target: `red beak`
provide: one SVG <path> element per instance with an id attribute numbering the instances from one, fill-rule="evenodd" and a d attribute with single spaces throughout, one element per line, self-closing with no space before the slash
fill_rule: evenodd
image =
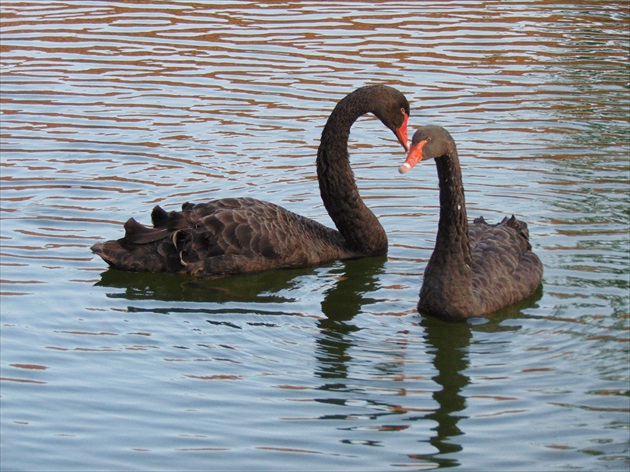
<path id="1" fill-rule="evenodd" d="M 422 150 L 427 141 L 425 140 L 419 142 L 411 147 L 408 154 L 406 161 L 399 167 L 399 171 L 402 175 L 407 172 L 413 168 L 416 164 L 422 160 L 423 155 Z"/>
<path id="2" fill-rule="evenodd" d="M 408 136 L 408 128 L 407 130 L 408 120 L 409 116 L 404 112 L 404 119 L 403 124 L 395 131 L 396 137 L 397 135 L 398 140 L 405 150 L 405 151 L 409 151 Z"/>

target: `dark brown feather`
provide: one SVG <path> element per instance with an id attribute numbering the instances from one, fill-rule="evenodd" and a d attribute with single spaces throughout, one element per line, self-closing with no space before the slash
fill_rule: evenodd
<path id="1" fill-rule="evenodd" d="M 542 282 L 543 268 L 541 261 L 531 250 L 527 225 L 513 216 L 493 225 L 486 223 L 483 217 L 478 218 L 469 226 L 467 220 L 461 171 L 455 144 L 449 133 L 441 127 L 427 126 L 417 131 L 413 136 L 412 148 L 421 141 L 430 138 L 422 149 L 422 160 L 435 158 L 440 185 L 440 219 L 435 249 L 425 270 L 418 308 L 420 312 L 451 321 L 489 314 L 525 298 L 534 293 Z"/>
<path id="2" fill-rule="evenodd" d="M 225 198 L 201 204 L 184 203 L 181 211 L 167 211 L 156 205 L 151 214 L 153 227 L 147 227 L 130 218 L 125 225 L 125 236 L 119 240 L 94 244 L 91 249 L 111 266 L 124 270 L 147 271 L 160 271 L 212 276 L 256 272 L 280 268 L 292 268 L 322 264 L 332 260 L 381 255 L 387 253 L 387 240 L 384 230 L 373 213 L 365 206 L 359 194 L 349 162 L 347 147 L 350 128 L 359 116 L 372 112 L 395 133 L 403 130 L 406 144 L 406 117 L 409 113 L 409 104 L 401 93 L 390 87 L 380 85 L 360 88 L 341 100 L 332 112 L 323 131 L 317 159 L 317 166 L 322 198 L 339 231 L 324 226 L 316 221 L 303 217 L 274 204 L 249 198 Z"/>

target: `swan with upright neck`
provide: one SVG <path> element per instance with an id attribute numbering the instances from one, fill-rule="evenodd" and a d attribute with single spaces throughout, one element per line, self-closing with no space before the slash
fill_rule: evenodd
<path id="1" fill-rule="evenodd" d="M 461 170 L 456 146 L 452 137 L 444 128 L 437 126 L 425 126 L 415 132 L 407 159 L 398 169 L 404 174 L 422 160 L 435 159 L 439 179 L 440 199 L 440 216 L 434 251 L 425 270 L 418 306 L 419 312 L 450 321 L 456 321 L 489 314 L 532 295 L 541 284 L 543 269 L 540 259 L 532 252 L 526 223 L 518 220 L 513 216 L 493 225 L 486 223 L 483 218 L 475 219 L 472 224 L 468 224 Z"/>
<path id="2" fill-rule="evenodd" d="M 403 94 L 394 88 L 383 85 L 372 85 L 359 88 L 342 99 L 333 110 L 323 130 L 317 156 L 316 166 L 322 200 L 337 229 L 330 228 L 271 203 L 251 198 L 225 198 L 199 204 L 185 203 L 180 211 L 166 211 L 157 205 L 152 212 L 152 228 L 142 225 L 132 218 L 125 223 L 125 234 L 124 238 L 94 244 L 91 249 L 112 267 L 123 270 L 179 273 L 212 276 L 258 272 L 273 269 L 314 266 L 334 260 L 385 255 L 389 245 L 385 232 L 377 218 L 361 199 L 349 161 L 348 142 L 351 126 L 362 115 L 372 113 L 395 134 L 400 144 L 408 151 L 407 126 L 410 106 Z"/>

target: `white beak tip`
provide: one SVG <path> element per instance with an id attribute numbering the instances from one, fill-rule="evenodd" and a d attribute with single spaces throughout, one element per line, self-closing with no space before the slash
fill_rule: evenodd
<path id="1" fill-rule="evenodd" d="M 406 162 L 405 162 L 398 169 L 400 174 L 404 174 L 409 171 L 412 167 L 411 165 Z"/>

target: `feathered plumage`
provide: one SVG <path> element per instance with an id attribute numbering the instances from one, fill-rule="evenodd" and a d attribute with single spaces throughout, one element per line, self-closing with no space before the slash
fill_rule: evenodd
<path id="1" fill-rule="evenodd" d="M 394 132 L 400 143 L 407 149 L 407 120 L 409 113 L 409 105 L 404 95 L 392 87 L 378 85 L 359 88 L 340 101 L 331 114 L 322 133 L 317 159 L 317 169 L 321 195 L 326 208 L 339 230 L 335 230 L 271 203 L 250 198 L 226 198 L 199 204 L 185 203 L 180 211 L 167 212 L 158 206 L 154 208 L 151 216 L 153 227 L 144 226 L 132 218 L 125 223 L 125 236 L 121 239 L 94 244 L 91 249 L 111 266 L 124 270 L 180 273 L 213 276 L 254 272 L 282 268 L 293 268 L 317 265 L 333 260 L 382 255 L 387 253 L 387 237 L 377 218 L 365 205 L 360 197 L 350 165 L 347 147 L 351 126 L 362 114 L 373 113 Z"/>
<path id="2" fill-rule="evenodd" d="M 437 166 L 440 190 L 440 217 L 435 249 L 425 270 L 418 308 L 421 313 L 452 321 L 489 314 L 525 298 L 534 293 L 542 281 L 543 267 L 541 261 L 532 251 L 527 224 L 518 220 L 513 216 L 491 226 L 482 218 L 475 219 L 469 227 L 467 219 L 461 170 L 454 140 L 445 129 L 437 126 L 425 126 L 414 133 L 408 158 L 400 169 L 401 173 L 407 172 L 420 160 L 434 158 Z"/>

